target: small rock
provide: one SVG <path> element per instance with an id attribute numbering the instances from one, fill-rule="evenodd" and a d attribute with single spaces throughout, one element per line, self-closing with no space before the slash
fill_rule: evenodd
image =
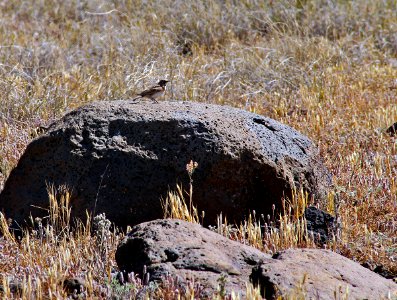
<path id="1" fill-rule="evenodd" d="M 83 292 L 85 288 L 85 284 L 84 280 L 77 278 L 66 278 L 63 282 L 63 287 L 66 292 L 69 296 L 72 295 L 77 295 L 83 293 Z"/>
<path id="2" fill-rule="evenodd" d="M 387 133 L 391 136 L 395 136 L 397 132 L 397 122 L 396 122 L 387 129 L 386 132 Z"/>
<path id="3" fill-rule="evenodd" d="M 18 281 L 13 280 L 8 283 L 8 285 L 9 289 L 12 295 L 13 294 L 15 296 L 21 296 L 23 291 L 23 287 L 22 283 Z M 4 285 L 0 284 L 0 293 L 4 293 L 5 291 Z"/>
<path id="4" fill-rule="evenodd" d="M 308 206 L 305 211 L 305 217 L 307 224 L 307 229 L 309 233 L 313 233 L 314 239 L 317 244 L 322 245 L 332 238 L 331 236 L 334 232 L 335 235 L 336 226 L 334 217 L 328 213 L 321 210 L 313 206 Z"/>

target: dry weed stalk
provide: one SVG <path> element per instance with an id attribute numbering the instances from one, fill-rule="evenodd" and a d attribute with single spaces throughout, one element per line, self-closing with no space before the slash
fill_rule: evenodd
<path id="1" fill-rule="evenodd" d="M 52 225 L 55 232 L 61 233 L 66 231 L 70 229 L 71 206 L 70 208 L 71 190 L 66 186 L 61 186 L 58 188 L 51 184 L 47 184 L 47 191 L 49 198 L 49 221 Z"/>
<path id="2" fill-rule="evenodd" d="M 200 222 L 197 209 L 194 205 L 187 205 L 184 197 L 182 187 L 179 185 L 177 185 L 177 192 L 169 191 L 166 198 L 163 200 L 161 202 L 164 214 L 164 218 L 172 218 L 184 220 L 193 223 L 199 224 Z"/>
<path id="3" fill-rule="evenodd" d="M 196 208 L 193 203 L 193 174 L 195 170 L 198 166 L 198 163 L 191 160 L 186 166 L 186 170 L 188 174 L 189 178 L 189 194 L 188 192 L 189 200 L 189 208 L 186 203 L 182 186 L 177 184 L 177 188 L 176 192 L 172 191 L 169 191 L 165 199 L 161 199 L 161 204 L 164 214 L 164 218 L 174 218 L 184 220 L 193 223 L 200 223 L 198 212 Z M 201 217 L 204 218 L 204 211 Z"/>

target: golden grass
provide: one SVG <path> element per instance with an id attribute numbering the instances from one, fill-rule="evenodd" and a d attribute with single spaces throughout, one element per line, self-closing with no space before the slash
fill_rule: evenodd
<path id="1" fill-rule="evenodd" d="M 112 280 L 111 271 L 114 265 L 114 255 L 116 247 L 120 240 L 121 236 L 115 232 L 111 232 L 105 237 L 96 231 L 93 235 L 90 231 L 90 218 L 85 225 L 78 221 L 73 228 L 70 223 L 70 208 L 68 200 L 71 192 L 63 186 L 60 190 L 49 186 L 50 212 L 48 220 L 35 219 L 33 229 L 25 231 L 21 239 L 17 241 L 9 233 L 8 225 L 4 223 L 2 219 L 1 233 L 5 233 L 4 240 L 0 242 L 2 258 L 0 262 L 0 268 L 2 272 L 0 276 L 3 287 L 2 299 L 10 299 L 14 297 L 19 297 L 23 299 L 41 299 L 45 298 L 64 299 L 68 296 L 63 284 L 64 280 L 68 278 L 80 278 L 85 285 L 83 297 L 112 296 L 113 291 L 109 288 Z M 16 291 L 11 288 L 14 284 L 19 284 L 21 288 Z M 102 255 L 106 246 L 106 258 Z M 109 283 L 109 287 L 103 285 L 103 281 Z"/>
<path id="2" fill-rule="evenodd" d="M 333 176 L 334 188 L 324 209 L 337 214 L 342 228 L 339 238 L 328 246 L 359 263 L 367 262 L 374 266 L 381 265 L 392 274 L 397 274 L 397 154 L 396 139 L 384 133 L 385 128 L 397 121 L 397 46 L 396 35 L 397 13 L 395 0 L 377 1 L 362 0 L 352 1 L 269 1 L 244 0 L 240 1 L 147 1 L 133 0 L 111 1 L 96 0 L 59 2 L 51 0 L 18 2 L 0 0 L 0 170 L 0 189 L 29 142 L 37 135 L 36 128 L 48 124 L 68 111 L 95 100 L 131 99 L 135 92 L 163 77 L 172 80 L 166 98 L 230 105 L 271 117 L 295 128 L 312 139 L 318 146 L 326 164 Z M 0 216 L 0 229 L 4 236 L 0 241 L 0 263 L 3 283 L 13 278 L 24 281 L 24 296 L 61 298 L 65 296 L 59 281 L 68 276 L 84 277 L 89 283 L 86 292 L 87 297 L 137 292 L 142 286 L 138 282 L 126 291 L 108 283 L 111 278 L 110 270 L 115 267 L 114 252 L 120 236 L 116 234 L 102 234 L 107 249 L 99 249 L 88 223 L 80 226 L 77 233 L 68 233 L 68 210 L 62 215 L 53 213 L 47 225 L 35 219 L 35 229 L 17 242 L 8 231 L 6 216 Z M 298 191 L 295 199 L 285 203 L 285 212 L 280 216 L 270 216 L 270 221 L 281 223 L 278 230 L 271 226 L 266 217 L 253 215 L 243 224 L 228 224 L 222 216 L 216 229 L 223 234 L 250 244 L 271 253 L 287 247 L 310 246 L 301 210 L 307 205 L 305 196 Z M 190 197 L 194 197 L 191 189 L 181 217 L 199 221 Z M 168 199 L 183 200 L 186 193 L 178 190 Z M 52 208 L 62 210 L 68 205 L 64 203 Z M 12 297 L 6 287 L 6 297 Z"/>
<path id="3" fill-rule="evenodd" d="M 181 186 L 177 185 L 177 192 L 169 191 L 168 194 L 164 200 L 161 200 L 161 204 L 164 212 L 164 218 L 172 218 L 179 219 L 194 223 L 200 223 L 199 217 L 198 215 L 197 208 L 193 206 L 188 207 L 185 200 L 184 193 Z"/>

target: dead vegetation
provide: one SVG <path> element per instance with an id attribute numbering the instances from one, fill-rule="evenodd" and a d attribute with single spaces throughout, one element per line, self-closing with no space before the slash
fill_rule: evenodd
<path id="1" fill-rule="evenodd" d="M 397 121 L 397 4 L 395 0 L 321 1 L 308 0 L 286 1 L 230 1 L 142 1 L 136 0 L 106 1 L 98 0 L 61 2 L 50 0 L 23 2 L 11 0 L 0 3 L 0 189 L 29 142 L 39 133 L 38 129 L 72 109 L 95 100 L 129 99 L 139 90 L 161 78 L 172 80 L 166 98 L 226 104 L 268 116 L 293 127 L 310 137 L 318 146 L 334 181 L 334 190 L 329 196 L 328 211 L 334 213 L 337 205 L 342 228 L 341 235 L 329 247 L 356 261 L 375 267 L 380 265 L 391 274 L 397 275 L 397 158 L 396 139 L 384 133 L 386 127 Z M 9 234 L 6 219 L 1 218 L 0 266 L 6 298 L 11 298 L 10 284 L 13 279 L 21 283 L 24 298 L 62 298 L 66 296 L 61 283 L 68 277 L 82 277 L 87 283 L 86 297 L 104 297 L 155 293 L 157 287 L 145 285 L 144 278 L 133 278 L 129 286 L 119 286 L 113 280 L 114 252 L 122 233 L 111 232 L 102 218 L 102 233 L 93 235 L 89 224 L 80 224 L 76 232 L 70 232 L 67 210 L 65 215 L 49 215 L 52 222 L 44 226 L 40 220 L 33 220 L 34 229 L 18 241 Z M 232 227 L 221 216 L 217 229 L 221 233 L 270 252 L 289 247 L 311 246 L 300 210 L 308 201 L 298 190 L 296 202 L 286 206 L 284 216 L 270 216 L 285 225 L 283 230 L 272 232 L 271 226 L 263 233 L 258 229 L 270 221 L 266 217 L 252 215 L 246 223 Z M 187 197 L 185 212 L 192 213 L 194 207 Z M 202 216 L 196 211 L 191 217 L 198 222 Z M 101 237 L 106 249 L 95 246 Z M 172 194 L 179 199 L 183 191 Z M 54 199 L 61 200 L 53 189 Z"/>

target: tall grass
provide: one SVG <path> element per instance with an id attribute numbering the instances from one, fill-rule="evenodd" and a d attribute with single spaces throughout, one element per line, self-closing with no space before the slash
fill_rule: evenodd
<path id="1" fill-rule="evenodd" d="M 165 199 L 161 201 L 161 203 L 164 213 L 164 218 L 172 218 L 184 220 L 193 223 L 200 223 L 197 208 L 193 206 L 187 206 L 183 190 L 181 186 L 177 185 L 177 191 L 169 191 Z"/>
<path id="2" fill-rule="evenodd" d="M 98 243 L 101 237 L 98 233 L 92 234 L 90 230 L 90 217 L 85 225 L 78 221 L 72 226 L 70 216 L 71 209 L 69 201 L 70 197 L 70 191 L 64 187 L 58 189 L 52 186 L 48 188 L 50 205 L 49 214 L 47 220 L 39 219 L 34 220 L 34 227 L 24 230 L 22 237 L 18 242 L 9 231 L 8 225 L 1 214 L 0 232 L 5 240 L 0 240 L 2 258 L 0 262 L 0 283 L 3 291 L 1 295 L 3 299 L 10 299 L 15 297 L 25 299 L 40 299 L 47 298 L 66 299 L 70 294 L 64 284 L 65 280 L 77 278 L 84 285 L 83 292 L 80 296 L 89 297 L 100 296 L 101 294 L 111 296 L 113 292 L 110 285 L 112 280 L 111 272 L 115 265 L 114 260 L 114 253 L 121 236 L 115 233 L 109 232 L 108 236 L 109 240 L 106 244 L 103 239 Z M 106 247 L 107 259 L 102 256 L 104 247 Z"/>
<path id="3" fill-rule="evenodd" d="M 395 0 L 319 1 L 311 0 L 289 1 L 258 1 L 254 0 L 232 1 L 132 0 L 112 1 L 96 0 L 59 2 L 51 0 L 23 1 L 0 1 L 0 189 L 29 142 L 40 133 L 37 128 L 48 124 L 70 110 L 95 100 L 127 99 L 148 85 L 163 77 L 172 80 L 165 99 L 180 99 L 230 105 L 271 117 L 295 128 L 308 136 L 316 143 L 327 166 L 332 173 L 335 187 L 323 209 L 336 213 L 342 229 L 338 238 L 329 247 L 356 261 L 383 268 L 396 277 L 397 186 L 396 149 L 395 139 L 383 133 L 385 129 L 397 120 L 397 28 L 397 4 Z M 1 230 L 4 236 L 0 241 L 0 254 L 9 259 L 0 259 L 3 281 L 13 278 L 27 282 L 23 286 L 37 295 L 54 295 L 61 298 L 65 295 L 57 281 L 69 276 L 79 276 L 88 280 L 87 295 L 110 295 L 111 289 L 103 282 L 110 279 L 114 264 L 113 255 L 119 235 L 102 236 L 105 240 L 109 238 L 107 260 L 98 267 L 96 257 L 102 257 L 106 251 L 95 250 L 91 229 L 81 227 L 77 234 L 67 233 L 68 211 L 62 221 L 49 227 L 43 222 L 40 232 L 39 220 L 34 220 L 37 231 L 27 233 L 21 241 L 15 240 L 7 229 L 7 216 L 1 216 Z M 301 212 L 304 206 L 290 200 L 282 216 L 252 216 L 244 224 L 228 224 L 222 216 L 216 229 L 222 233 L 270 252 L 292 245 L 296 247 L 310 246 Z M 192 198 L 185 208 L 192 218 L 194 194 Z M 177 190 L 174 199 L 182 200 Z M 271 222 L 281 225 L 277 231 Z M 294 200 L 303 201 L 303 194 Z"/>

